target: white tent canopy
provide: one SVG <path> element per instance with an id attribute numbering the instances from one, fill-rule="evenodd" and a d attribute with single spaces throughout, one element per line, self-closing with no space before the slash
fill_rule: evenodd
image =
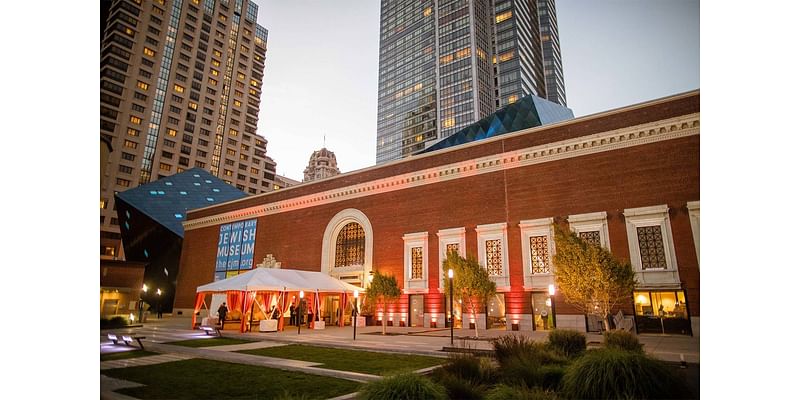
<path id="1" fill-rule="evenodd" d="M 351 293 L 355 290 L 363 291 L 364 289 L 334 278 L 321 272 L 315 272 L 287 269 L 278 269 L 260 267 L 233 277 L 199 286 L 196 293 L 211 292 L 244 291 L 306 291 L 313 292 L 317 291 L 321 293 L 329 292 L 338 293 L 347 292 Z"/>

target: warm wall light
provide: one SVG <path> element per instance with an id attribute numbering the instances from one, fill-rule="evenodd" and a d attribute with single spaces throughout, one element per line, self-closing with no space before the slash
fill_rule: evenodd
<path id="1" fill-rule="evenodd" d="M 549 295 L 551 295 L 551 296 L 555 294 L 555 289 L 554 284 L 549 284 L 548 289 Z"/>

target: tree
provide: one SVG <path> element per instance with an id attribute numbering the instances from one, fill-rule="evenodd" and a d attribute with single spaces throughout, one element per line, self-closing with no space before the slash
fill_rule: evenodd
<path id="1" fill-rule="evenodd" d="M 382 334 L 386 335 L 386 322 L 387 318 L 386 307 L 387 303 L 391 302 L 399 298 L 402 293 L 398 285 L 396 278 L 392 275 L 382 274 L 378 271 L 375 271 L 371 283 L 366 290 L 366 296 L 368 301 L 380 304 L 384 314 L 382 318 Z"/>
<path id="2" fill-rule="evenodd" d="M 609 318 L 613 309 L 619 304 L 630 300 L 636 281 L 634 273 L 629 262 L 619 260 L 607 249 L 588 243 L 576 234 L 556 225 L 555 230 L 556 253 L 553 258 L 556 282 L 566 301 L 587 314 L 594 314 L 602 317 L 605 329 L 609 329 Z"/>
<path id="3" fill-rule="evenodd" d="M 459 256 L 457 252 L 452 251 L 447 254 L 447 259 L 442 263 L 443 276 L 447 277 L 447 271 L 452 268 L 454 272 L 453 284 L 454 296 L 466 304 L 474 321 L 479 307 L 487 302 L 488 298 L 496 293 L 496 284 L 489 276 L 487 269 L 480 265 L 478 261 L 472 257 L 466 258 Z M 450 280 L 445 277 L 445 293 L 450 293 Z M 475 324 L 475 336 L 478 337 L 477 321 Z"/>

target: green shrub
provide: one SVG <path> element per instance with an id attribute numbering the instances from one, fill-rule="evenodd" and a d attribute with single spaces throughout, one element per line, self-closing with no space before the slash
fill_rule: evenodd
<path id="1" fill-rule="evenodd" d="M 503 367 L 513 358 L 524 358 L 531 359 L 539 364 L 545 365 L 550 364 L 562 365 L 567 363 L 567 359 L 551 350 L 550 346 L 544 343 L 538 343 L 524 337 L 520 337 L 509 335 L 494 340 L 493 344 L 495 348 L 495 356 L 499 364 Z"/>
<path id="2" fill-rule="evenodd" d="M 459 378 L 458 376 L 445 372 L 437 374 L 434 379 L 445 388 L 448 399 L 475 400 L 483 399 L 486 392 L 489 386 L 487 384 L 477 381 Z"/>
<path id="3" fill-rule="evenodd" d="M 491 389 L 487 394 L 484 400 L 557 400 L 558 396 L 553 392 L 546 391 L 540 388 L 529 388 L 522 386 L 509 386 L 504 384 L 500 384 Z"/>
<path id="4" fill-rule="evenodd" d="M 563 377 L 566 372 L 566 367 L 559 365 L 543 365 L 538 371 L 540 386 L 545 389 L 552 390 L 558 390 L 561 384 Z"/>
<path id="5" fill-rule="evenodd" d="M 542 364 L 537 358 L 521 357 L 510 357 L 506 362 L 501 369 L 502 373 L 502 381 L 512 385 L 523 385 L 530 388 L 537 387 L 554 390 L 558 388 L 565 373 L 565 366 L 557 364 Z"/>
<path id="6" fill-rule="evenodd" d="M 567 370 L 562 380 L 562 395 L 567 398 L 592 399 L 676 399 L 692 398 L 692 395 L 686 383 L 675 374 L 671 368 L 661 361 L 649 357 L 642 353 L 632 352 L 615 349 L 599 349 L 588 352 L 582 357 L 574 361 Z"/>
<path id="7" fill-rule="evenodd" d="M 548 338 L 549 343 L 552 348 L 561 354 L 567 357 L 572 358 L 576 357 L 584 353 L 586 349 L 586 338 L 584 334 L 573 330 L 563 329 L 556 329 L 551 331 L 550 332 Z"/>
<path id="8" fill-rule="evenodd" d="M 624 331 L 607 331 L 603 333 L 604 339 L 604 344 L 606 348 L 614 348 L 629 351 L 640 352 L 644 352 L 643 347 L 636 335 L 632 333 Z"/>
<path id="9" fill-rule="evenodd" d="M 116 316 L 110 319 L 102 318 L 100 320 L 100 325 L 101 329 L 108 329 L 119 328 L 124 327 L 128 325 L 128 320 L 121 316 Z"/>
<path id="10" fill-rule="evenodd" d="M 481 381 L 481 366 L 479 358 L 470 354 L 454 354 L 449 357 L 447 362 L 438 369 L 437 372 L 450 375 L 465 380 Z"/>
<path id="11" fill-rule="evenodd" d="M 357 398 L 365 400 L 394 400 L 417 399 L 446 399 L 446 393 L 443 387 L 433 382 L 429 379 L 412 373 L 407 373 L 388 377 L 366 384 L 360 392 Z"/>

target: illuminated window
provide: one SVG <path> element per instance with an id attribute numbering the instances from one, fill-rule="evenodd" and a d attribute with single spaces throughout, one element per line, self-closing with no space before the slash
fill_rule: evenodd
<path id="1" fill-rule="evenodd" d="M 117 185 L 124 187 L 129 187 L 131 183 L 131 181 L 125 179 L 119 178 L 118 177 L 116 181 Z M 116 218 L 112 218 L 112 223 L 113 225 L 113 220 L 116 220 Z"/>
<path id="2" fill-rule="evenodd" d="M 162 163 L 160 163 L 159 168 L 160 170 L 165 171 L 170 171 L 172 166 L 168 164 Z"/>
<path id="3" fill-rule="evenodd" d="M 514 52 L 513 50 L 502 54 L 499 56 L 499 60 L 500 62 L 504 62 L 510 60 L 514 57 Z"/>
<path id="4" fill-rule="evenodd" d="M 216 86 L 218 82 L 218 81 L 212 78 L 209 78 L 208 81 L 209 85 L 214 86 Z"/>
<path id="5" fill-rule="evenodd" d="M 214 76 L 218 76 L 219 74 L 218 70 L 212 69 L 210 70 L 212 75 Z"/>
<path id="6" fill-rule="evenodd" d="M 512 17 L 512 11 L 510 10 L 503 13 L 496 15 L 495 20 L 496 18 L 496 23 L 499 23 L 504 21 Z"/>
<path id="7" fill-rule="evenodd" d="M 432 10 L 431 7 L 428 7 L 424 9 L 423 14 L 426 17 L 431 15 L 432 14 Z"/>
<path id="8" fill-rule="evenodd" d="M 126 140 L 124 142 L 124 146 L 128 148 L 135 149 L 138 147 L 138 143 L 132 141 Z"/>
<path id="9" fill-rule="evenodd" d="M 239 72 L 238 73 L 237 75 L 239 79 L 245 80 L 246 78 L 246 77 L 243 73 Z"/>
<path id="10" fill-rule="evenodd" d="M 221 57 L 222 54 L 221 53 L 219 50 L 214 50 L 213 53 L 215 56 L 220 57 Z"/>
<path id="11" fill-rule="evenodd" d="M 167 133 L 168 135 L 173 137 L 176 136 L 177 132 L 175 129 L 168 128 L 167 131 Z"/>
<path id="12" fill-rule="evenodd" d="M 251 79 L 250 84 L 252 86 L 257 87 L 258 85 L 258 81 L 257 81 L 253 79 Z"/>
<path id="13" fill-rule="evenodd" d="M 453 127 L 455 124 L 455 119 L 453 118 L 446 118 L 448 119 L 444 120 L 442 126 L 445 128 Z"/>
<path id="14" fill-rule="evenodd" d="M 141 118 L 131 115 L 130 118 L 130 122 L 135 124 L 140 125 L 142 120 L 141 119 Z"/>
<path id="15" fill-rule="evenodd" d="M 249 93 L 252 95 L 257 95 L 257 91 L 256 90 L 251 88 L 250 90 L 249 88 Z"/>
<path id="16" fill-rule="evenodd" d="M 276 185 L 273 185 L 273 190 L 277 190 L 280 189 L 280 186 Z"/>
<path id="17" fill-rule="evenodd" d="M 179 85 L 175 84 L 174 87 L 175 92 L 179 93 L 183 93 L 185 89 L 185 88 Z"/>
<path id="18" fill-rule="evenodd" d="M 238 100 L 234 100 L 234 105 L 238 107 L 242 105 L 241 101 Z"/>
<path id="19" fill-rule="evenodd" d="M 516 102 L 518 98 L 517 99 L 517 95 L 512 95 L 508 97 L 508 103 L 510 104 Z"/>
<path id="20" fill-rule="evenodd" d="M 231 176 L 233 175 L 233 171 L 225 169 L 224 172 L 225 175 L 227 176 Z"/>
<path id="21" fill-rule="evenodd" d="M 462 49 L 457 52 L 456 53 L 456 59 L 458 59 L 466 57 L 470 55 L 471 54 L 471 50 L 469 47 L 465 47 L 467 48 Z"/>
<path id="22" fill-rule="evenodd" d="M 423 247 L 413 247 L 411 250 L 411 279 L 422 279 L 423 275 Z"/>
<path id="23" fill-rule="evenodd" d="M 236 136 L 238 135 L 238 131 L 234 129 L 231 128 L 229 132 L 230 135 L 232 136 Z"/>
<path id="24" fill-rule="evenodd" d="M 224 22 L 225 20 L 226 22 L 227 18 L 224 14 L 220 13 L 219 15 L 219 19 Z"/>
<path id="25" fill-rule="evenodd" d="M 502 274 L 502 241 L 499 239 L 485 240 L 486 252 L 485 264 L 490 276 L 494 276 Z"/>
<path id="26" fill-rule="evenodd" d="M 365 243 L 365 233 L 363 228 L 355 221 L 344 226 L 338 234 L 336 242 L 336 250 L 334 267 L 343 267 L 353 265 L 364 265 Z"/>
<path id="27" fill-rule="evenodd" d="M 212 65 L 219 67 L 220 66 L 220 62 L 218 60 L 212 59 Z"/>
<path id="28" fill-rule="evenodd" d="M 130 136 L 135 136 L 133 137 L 139 136 L 140 132 L 140 131 L 133 128 L 128 128 L 127 130 L 127 134 Z"/>
<path id="29" fill-rule="evenodd" d="M 140 89 L 145 90 L 146 90 L 149 88 L 149 84 L 146 83 L 141 81 L 137 81 L 137 85 Z"/>
<path id="30" fill-rule="evenodd" d="M 195 103 L 190 101 L 188 104 L 190 109 L 197 110 L 198 105 Z"/>
<path id="31" fill-rule="evenodd" d="M 152 57 L 155 56 L 155 51 L 147 47 L 145 47 L 144 46 L 143 51 L 146 56 Z"/>
<path id="32" fill-rule="evenodd" d="M 106 199 L 100 199 L 100 208 L 102 209 L 106 209 L 108 203 Z"/>

